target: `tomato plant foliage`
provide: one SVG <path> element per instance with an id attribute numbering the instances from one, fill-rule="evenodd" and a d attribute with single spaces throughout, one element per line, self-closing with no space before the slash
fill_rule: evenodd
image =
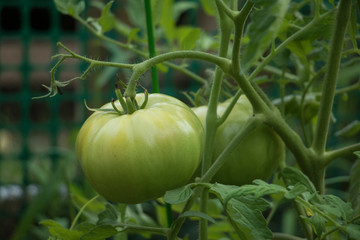
<path id="1" fill-rule="evenodd" d="M 111 55 L 108 62 L 79 55 L 59 42 L 65 52 L 53 57 L 60 59 L 51 70 L 51 82 L 47 96 L 54 96 L 63 87 L 78 79 L 86 79 L 94 68 L 107 67 L 103 72 L 95 74 L 97 86 L 103 86 L 113 80 L 120 68 L 128 79 L 124 92 L 115 89 L 118 100 L 110 102 L 94 112 L 84 124 L 79 133 L 76 144 L 77 157 L 85 175 L 93 187 L 101 195 L 87 201 L 90 195 L 73 185 L 73 199 L 79 212 L 68 227 L 54 220 L 42 220 L 53 239 L 105 239 L 112 236 L 116 239 L 131 239 L 133 233 L 148 238 L 160 235 L 168 239 L 360 239 L 359 184 L 359 154 L 358 93 L 360 84 L 359 43 L 359 0 L 328 1 L 262 0 L 227 0 L 193 1 L 154 0 L 143 5 L 136 1 L 129 1 L 125 3 L 93 1 L 55 0 L 58 11 L 74 18 L 99 40 Z M 156 66 L 164 79 L 174 70 L 202 86 L 195 90 L 184 91 L 183 95 L 193 110 L 175 98 L 160 94 L 140 94 L 135 92 L 140 80 L 145 87 L 151 86 L 142 76 Z M 56 69 L 68 58 L 80 60 L 89 65 L 80 77 L 64 81 L 56 80 Z M 204 16 L 211 24 L 195 26 L 185 21 L 190 16 Z M 206 63 L 200 74 L 189 67 L 194 61 Z M 126 21 L 115 12 L 118 7 L 124 7 L 128 17 Z M 150 47 L 157 50 L 157 56 L 147 54 Z M 143 36 L 153 30 L 155 40 Z M 88 8 L 94 8 L 100 14 L 92 16 Z M 153 27 L 145 22 L 152 13 Z M 133 64 L 134 57 L 143 60 Z M 119 34 L 121 41 L 112 37 Z"/>

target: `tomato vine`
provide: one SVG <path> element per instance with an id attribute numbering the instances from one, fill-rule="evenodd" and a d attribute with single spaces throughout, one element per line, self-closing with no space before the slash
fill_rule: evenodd
<path id="1" fill-rule="evenodd" d="M 85 79 L 92 69 L 101 66 L 130 69 L 132 73 L 124 93 L 117 89 L 116 94 L 123 110 L 118 110 L 113 102 L 113 108 L 120 114 L 131 114 L 145 107 L 147 100 L 140 107 L 136 101 L 136 87 L 140 78 L 148 71 L 152 71 L 154 93 L 159 90 L 156 67 L 161 63 L 180 71 L 201 83 L 211 87 L 208 97 L 208 107 L 205 123 L 205 143 L 201 166 L 201 174 L 194 182 L 177 191 L 186 196 L 180 216 L 194 216 L 199 218 L 199 240 L 208 239 L 208 226 L 212 219 L 208 217 L 210 193 L 217 195 L 221 201 L 230 223 L 237 234 L 243 239 L 250 239 L 239 223 L 241 219 L 234 220 L 229 205 L 234 207 L 233 211 L 238 211 L 237 207 L 242 206 L 241 210 L 247 210 L 242 201 L 242 192 L 246 187 L 235 190 L 228 186 L 221 186 L 220 191 L 217 184 L 207 185 L 211 179 L 224 164 L 228 156 L 252 131 L 265 124 L 279 135 L 294 157 L 302 172 L 291 170 L 285 163 L 281 166 L 284 182 L 292 187 L 287 189 L 257 181 L 253 190 L 266 189 L 263 195 L 275 193 L 285 194 L 287 199 L 292 201 L 302 224 L 307 238 L 314 239 L 315 233 L 305 218 L 307 211 L 323 221 L 331 224 L 334 228 L 327 232 L 313 223 L 318 239 L 324 239 L 334 231 L 341 231 L 353 237 L 352 232 L 338 222 L 316 203 L 316 200 L 329 205 L 338 200 L 325 195 L 325 169 L 337 158 L 360 150 L 360 143 L 327 151 L 327 140 L 335 94 L 359 88 L 359 82 L 343 89 L 337 89 L 337 83 L 347 27 L 351 14 L 351 8 L 355 1 L 340 0 L 336 8 L 323 12 L 321 0 L 314 1 L 312 19 L 302 26 L 289 25 L 294 29 L 289 36 L 281 36 L 281 41 L 277 43 L 274 36 L 264 49 L 257 48 L 252 57 L 242 51 L 245 30 L 257 27 L 247 23 L 251 17 L 256 18 L 255 7 L 259 3 L 269 7 L 266 2 L 248 0 L 239 8 L 238 1 L 232 0 L 228 1 L 214 0 L 213 5 L 218 23 L 220 37 L 216 54 L 195 50 L 180 50 L 156 54 L 152 22 L 150 1 L 145 1 L 146 8 L 149 54 L 137 49 L 133 45 L 121 43 L 110 38 L 83 19 L 75 12 L 67 12 L 103 41 L 109 42 L 133 52 L 148 59 L 136 64 L 118 63 L 95 60 L 79 55 L 59 42 L 59 46 L 68 53 L 53 56 L 60 59 L 51 70 L 51 85 L 47 88 L 50 92 L 45 96 L 54 96 L 63 87 L 78 79 Z M 293 43 L 333 15 L 335 15 L 332 36 L 329 47 L 330 50 L 326 65 L 315 73 L 304 67 L 303 76 L 297 76 L 285 70 L 274 68 L 268 64 L 288 50 Z M 282 85 L 281 106 L 280 110 L 257 83 L 256 79 L 262 71 L 272 72 L 287 81 L 303 86 L 303 91 L 300 95 L 300 120 L 303 137 L 291 127 L 284 117 L 285 111 L 285 85 Z M 254 115 L 236 135 L 226 148 L 214 161 L 213 150 L 217 129 L 225 122 L 241 94 L 245 94 L 251 103 Z M 305 109 L 306 99 L 313 85 L 324 74 L 322 92 L 317 95 L 321 97 L 313 136 L 308 136 L 305 127 Z M 55 70 L 68 58 L 78 59 L 90 64 L 81 76 L 64 82 L 56 81 Z M 194 59 L 215 65 L 211 84 L 205 79 L 182 67 L 169 62 L 178 59 Z M 218 116 L 217 110 L 226 78 L 233 80 L 238 86 L 230 103 L 222 116 Z M 156 229 L 138 227 L 139 230 L 147 230 L 165 235 L 170 239 L 176 239 L 186 217 L 178 217 L 168 228 Z M 284 16 L 290 1 L 283 1 L 279 6 L 275 5 L 270 7 L 278 7 L 279 14 Z M 200 211 L 196 214 L 188 212 L 200 198 Z M 277 238 L 298 239 L 297 237 L 273 233 Z M 292 177 L 298 179 L 307 191 L 292 182 Z M 265 229 L 261 239 L 266 239 L 267 233 Z M 311 1 L 304 1 L 298 8 L 307 4 Z M 279 32 L 280 23 L 273 32 Z M 338 202 L 343 208 L 348 210 L 346 206 Z M 124 224 L 123 227 L 137 227 Z M 313 194 L 314 198 L 308 196 L 308 193 Z M 280 17 L 271 21 L 280 21 Z M 257 193 L 251 192 L 252 197 Z"/>

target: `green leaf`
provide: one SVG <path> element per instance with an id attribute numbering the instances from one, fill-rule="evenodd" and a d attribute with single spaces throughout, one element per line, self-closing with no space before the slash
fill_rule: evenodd
<path id="1" fill-rule="evenodd" d="M 217 12 L 216 12 L 217 7 L 216 6 L 215 1 L 204 0 L 200 0 L 202 7 L 202 8 L 205 12 L 207 14 L 211 16 L 216 16 Z"/>
<path id="2" fill-rule="evenodd" d="M 255 191 L 254 197 L 256 198 L 267 195 L 281 193 L 285 193 L 286 191 L 286 189 L 282 186 L 274 184 L 270 184 L 262 180 L 258 179 L 253 181 L 255 188 L 256 193 Z"/>
<path id="3" fill-rule="evenodd" d="M 355 224 L 349 224 L 347 225 L 342 229 L 349 235 L 350 239 L 354 240 L 359 239 L 360 233 L 360 226 Z"/>
<path id="4" fill-rule="evenodd" d="M 160 25 L 165 34 L 168 44 L 172 45 L 174 39 L 176 34 L 175 27 L 175 21 L 172 15 L 173 11 L 173 1 L 175 0 L 168 0 L 163 2 L 162 9 L 161 17 L 160 21 Z"/>
<path id="5" fill-rule="evenodd" d="M 296 41 L 300 41 L 307 40 L 312 41 L 312 42 L 319 39 L 324 39 L 328 40 L 331 36 L 331 35 L 335 21 L 335 11 L 334 11 L 324 17 L 322 21 L 318 21 L 313 27 L 309 29 L 296 39 L 298 40 Z"/>
<path id="6" fill-rule="evenodd" d="M 213 218 L 206 214 L 202 212 L 196 211 L 187 211 L 183 213 L 178 217 L 181 218 L 187 218 L 192 217 L 201 218 L 209 221 L 210 222 L 215 224 L 216 222 Z"/>
<path id="7" fill-rule="evenodd" d="M 322 216 L 317 213 L 313 213 L 315 214 L 311 217 L 310 218 L 306 218 L 308 221 L 312 226 L 315 233 L 318 237 L 321 236 L 325 229 L 325 225 L 326 221 Z"/>
<path id="8" fill-rule="evenodd" d="M 214 184 L 213 184 L 209 191 L 214 194 L 223 202 L 224 202 L 228 195 L 235 191 L 239 188 L 238 186 L 228 185 L 221 184 L 217 183 L 216 183 Z"/>
<path id="9" fill-rule="evenodd" d="M 353 165 L 351 170 L 350 173 L 349 200 L 351 203 L 354 210 L 360 215 L 360 159 L 358 159 Z M 360 152 L 358 152 L 358 158 L 360 158 Z"/>
<path id="10" fill-rule="evenodd" d="M 231 235 L 235 234 L 234 230 L 228 221 L 219 221 L 215 224 L 213 224 L 209 225 L 208 230 L 208 235 L 209 239 L 226 239 L 222 237 L 224 237 L 229 235 L 230 233 Z M 236 239 L 235 235 L 234 238 L 229 238 L 232 239 Z"/>
<path id="11" fill-rule="evenodd" d="M 340 130 L 335 133 L 336 136 L 341 137 L 347 138 L 352 137 L 357 134 L 360 130 L 360 121 L 356 120 L 355 120 Z"/>
<path id="12" fill-rule="evenodd" d="M 114 227 L 110 225 L 100 225 L 96 226 L 88 232 L 81 236 L 80 240 L 102 240 L 113 236 L 118 233 L 118 232 L 115 227 Z"/>
<path id="13" fill-rule="evenodd" d="M 74 240 L 79 240 L 82 234 L 82 233 L 76 230 L 71 230 L 61 227 L 51 227 L 48 229 L 51 236 L 52 236 L 59 239 Z"/>
<path id="14" fill-rule="evenodd" d="M 99 19 L 97 21 L 101 28 L 101 33 L 104 33 L 109 31 L 113 29 L 115 25 L 115 19 L 113 15 L 110 10 L 111 10 L 111 7 L 114 2 L 115 1 L 111 1 L 106 4 L 101 13 L 101 15 Z"/>
<path id="15" fill-rule="evenodd" d="M 275 204 L 276 205 L 277 205 L 283 200 L 285 193 L 281 192 L 282 193 L 278 193 L 270 194 L 270 196 L 272 200 Z M 285 187 L 285 184 L 281 178 L 279 174 L 280 173 L 276 173 L 274 176 L 272 183 L 277 185 Z"/>
<path id="16" fill-rule="evenodd" d="M 45 219 L 47 220 L 43 220 L 39 222 L 42 225 L 48 228 L 53 227 L 61 227 L 59 228 L 64 227 L 61 224 L 55 221 L 50 219 Z"/>
<path id="17" fill-rule="evenodd" d="M 210 192 L 211 192 L 218 196 L 219 199 L 226 204 L 229 201 L 233 198 L 240 199 L 244 196 L 252 196 L 253 200 L 259 199 L 261 197 L 267 195 L 283 193 L 286 193 L 287 191 L 285 188 L 279 185 L 269 184 L 261 180 L 254 180 L 254 185 L 245 185 L 238 187 L 239 186 L 224 185 L 216 183 L 210 188 Z"/>
<path id="18" fill-rule="evenodd" d="M 237 227 L 242 233 L 245 237 L 245 239 L 255 239 L 259 240 L 272 239 L 272 234 L 271 230 L 267 226 L 267 224 L 262 212 L 256 209 L 253 209 L 254 206 L 249 207 L 247 204 L 238 200 L 233 199 L 228 203 L 227 211 L 231 219 L 235 222 Z"/>
<path id="19" fill-rule="evenodd" d="M 78 16 L 85 8 L 85 2 L 82 0 L 81 1 L 75 0 L 54 0 L 55 5 L 58 10 L 59 11 L 64 14 L 67 15 L 74 16 Z"/>
<path id="20" fill-rule="evenodd" d="M 305 186 L 307 190 L 311 193 L 316 193 L 316 189 L 313 184 L 307 176 L 302 172 L 298 169 L 293 167 L 285 167 L 281 173 L 281 175 L 288 181 L 286 181 L 288 185 L 293 186 L 297 185 L 299 183 Z"/>
<path id="21" fill-rule="evenodd" d="M 80 231 L 80 232 L 84 233 L 88 232 L 95 227 L 96 227 L 96 225 L 92 223 L 88 222 L 82 222 L 78 224 L 74 227 L 74 230 Z"/>
<path id="22" fill-rule="evenodd" d="M 132 39 L 136 39 L 137 37 L 138 32 L 139 34 L 140 29 L 138 28 L 134 28 L 128 33 L 127 38 L 128 36 L 127 43 L 129 44 L 134 40 Z"/>
<path id="23" fill-rule="evenodd" d="M 126 12 L 132 25 L 141 29 L 144 30 L 146 29 L 146 21 L 145 14 L 144 1 L 127 1 L 126 4 Z"/>
<path id="24" fill-rule="evenodd" d="M 306 40 L 293 41 L 288 44 L 287 47 L 291 52 L 300 58 L 302 63 L 307 63 L 308 61 L 308 56 L 311 52 L 313 49 L 310 40 L 304 39 Z"/>
<path id="25" fill-rule="evenodd" d="M 262 198 L 258 198 L 251 195 L 246 195 L 242 196 L 238 196 L 233 199 L 235 199 L 240 202 L 244 204 L 247 204 L 245 205 L 253 210 L 260 211 L 262 212 L 268 209 L 271 205 L 269 202 Z"/>
<path id="26" fill-rule="evenodd" d="M 187 26 L 185 27 L 180 27 L 176 29 L 176 34 L 177 40 L 179 44 L 181 50 L 191 50 L 195 48 L 196 47 L 196 43 L 200 36 L 201 32 L 202 31 L 198 28 L 190 27 L 191 26 Z"/>
<path id="27" fill-rule="evenodd" d="M 358 49 L 357 42 L 356 38 L 357 38 L 358 31 L 357 22 L 358 24 L 357 17 L 357 5 L 356 1 L 353 1 L 352 3 L 351 14 L 348 26 L 347 27 L 347 32 L 348 32 L 352 42 L 354 49 Z"/>
<path id="28" fill-rule="evenodd" d="M 302 184 L 300 183 L 298 183 L 293 186 L 291 186 L 289 191 L 285 193 L 284 197 L 288 199 L 293 199 L 302 194 L 303 194 L 303 193 L 308 191 L 306 187 Z"/>
<path id="29" fill-rule="evenodd" d="M 164 201 L 170 204 L 177 204 L 182 203 L 186 201 L 192 196 L 193 192 L 191 188 L 191 185 L 185 185 L 185 186 L 169 191 L 166 192 L 164 196 Z"/>
<path id="30" fill-rule="evenodd" d="M 159 24 L 161 18 L 162 8 L 164 0 L 152 0 L 151 3 L 152 14 L 153 24 L 155 26 Z"/>
<path id="31" fill-rule="evenodd" d="M 276 38 L 284 17 L 289 5 L 289 0 L 270 0 L 265 1 L 255 1 L 258 8 L 251 17 L 252 20 L 247 29 L 247 34 L 249 38 L 249 42 L 245 49 L 244 53 L 242 55 L 242 64 L 244 67 L 246 69 L 251 66 L 254 62 L 258 60 L 269 47 L 274 40 Z"/>
<path id="32" fill-rule="evenodd" d="M 116 224 L 117 222 L 117 218 L 118 218 L 116 210 L 114 206 L 110 204 L 106 204 L 106 209 L 100 213 L 99 212 L 98 218 L 97 225 L 106 224 Z"/>
<path id="33" fill-rule="evenodd" d="M 353 218 L 354 212 L 352 208 L 351 209 L 351 204 L 343 201 L 343 200 L 338 197 L 334 195 L 325 195 L 322 197 L 324 201 L 316 202 L 314 203 L 314 207 L 315 206 L 327 213 L 327 214 L 335 216 L 342 219 L 346 222 L 351 220 Z"/>

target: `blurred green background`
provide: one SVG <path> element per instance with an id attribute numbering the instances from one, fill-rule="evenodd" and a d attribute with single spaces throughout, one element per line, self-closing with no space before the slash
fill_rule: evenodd
<path id="1" fill-rule="evenodd" d="M 72 205 L 81 204 L 80 199 L 77 203 L 69 194 L 69 188 L 74 192 L 79 191 L 79 196 L 90 197 L 95 194 L 84 179 L 78 167 L 74 152 L 74 143 L 78 129 L 89 114 L 83 103 L 84 98 L 90 106 L 100 106 L 114 97 L 114 85 L 119 79 L 126 80 L 130 73 L 116 69 L 106 68 L 92 72 L 86 81 L 75 81 L 62 90 L 63 94 L 50 98 L 33 100 L 32 97 L 41 96 L 47 93 L 41 84 L 50 85 L 50 70 L 55 62 L 50 57 L 61 51 L 55 44 L 59 41 L 75 52 L 92 58 L 122 62 L 141 62 L 142 58 L 108 44 L 103 44 L 72 18 L 58 12 L 52 0 L 0 0 L 0 239 L 47 239 L 47 230 L 37 224 L 40 220 L 50 218 L 67 223 L 76 213 Z M 181 74 L 170 69 L 166 74 L 160 74 L 161 92 L 186 100 L 181 91 L 196 90 L 200 85 Z M 357 100 L 351 106 L 343 99 L 360 99 L 356 90 L 336 102 L 334 115 L 342 115 L 342 121 L 333 126 L 332 132 L 335 132 L 359 117 Z M 199 26 L 210 32 L 216 27 L 215 20 L 206 15 L 199 7 L 192 7 L 178 18 L 177 25 L 188 24 Z M 56 74 L 57 80 L 64 81 L 80 75 L 88 67 L 79 61 L 70 60 L 64 62 Z M 138 17 L 137 22 L 145 19 L 128 11 L 127 1 L 115 1 L 112 11 L 129 26 L 137 27 L 133 22 Z M 329 169 L 329 176 L 347 175 L 351 166 L 351 161 L 339 162 Z M 189 61 L 190 69 L 206 78 L 207 64 Z M 95 5 L 87 4 L 84 15 L 98 17 L 101 11 Z M 279 218 L 287 228 L 295 230 L 296 223 L 285 219 L 294 213 L 285 212 Z M 151 89 L 150 75 L 146 73 L 141 82 L 146 88 Z M 266 92 L 278 97 L 279 87 L 265 86 L 269 87 Z M 115 32 L 109 32 L 108 35 L 120 41 L 125 40 Z M 360 140 L 359 134 L 351 136 L 349 142 L 356 142 Z M 338 138 L 331 138 L 330 145 L 338 144 Z M 347 185 L 343 184 L 336 189 L 346 189 Z M 193 0 L 194 5 L 199 6 L 199 1 Z M 143 11 L 142 7 L 138 6 L 138 12 Z M 141 29 L 138 34 L 145 34 Z M 136 5 L 131 8 L 136 10 Z"/>
<path id="2" fill-rule="evenodd" d="M 50 69 L 55 63 L 50 57 L 62 51 L 56 45 L 59 41 L 77 53 L 98 59 L 117 61 L 129 61 L 138 62 L 143 59 L 108 44 L 104 45 L 71 17 L 62 14 L 57 10 L 53 1 L 47 0 L 1 0 L 0 5 L 0 239 L 47 239 L 47 230 L 37 224 L 40 220 L 48 218 L 64 218 L 64 221 L 75 214 L 68 190 L 74 182 L 79 185 L 86 184 L 78 167 L 74 153 L 74 144 L 78 129 L 89 114 L 84 105 L 84 98 L 92 106 L 98 107 L 114 97 L 114 85 L 120 78 L 126 82 L 129 72 L 109 68 L 101 69 L 90 74 L 86 81 L 77 81 L 62 89 L 63 94 L 51 98 L 31 99 L 48 93 L 42 84 L 50 85 Z M 180 91 L 197 88 L 197 84 L 181 76 L 176 76 L 170 71 L 167 75 L 167 80 L 160 76 L 162 92 L 185 99 Z M 56 73 L 57 80 L 64 81 L 80 75 L 87 67 L 79 61 L 70 60 L 64 62 Z M 125 6 L 127 1 L 116 1 L 113 6 L 114 14 L 131 25 Z M 87 1 L 84 15 L 98 17 L 101 11 Z M 185 21 L 196 24 L 197 15 L 194 11 L 187 14 Z M 151 90 L 150 75 L 145 75 L 142 85 Z M 110 32 L 111 37 L 122 40 L 116 33 Z M 191 68 L 196 71 L 199 67 L 196 63 Z M 90 196 L 95 193 L 89 188 Z M 92 1 L 106 3 L 109 1 Z M 138 10 L 143 11 L 141 5 Z"/>

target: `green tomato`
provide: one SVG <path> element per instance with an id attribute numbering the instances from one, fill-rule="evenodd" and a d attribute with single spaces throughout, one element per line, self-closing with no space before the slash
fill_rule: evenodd
<path id="1" fill-rule="evenodd" d="M 201 123 L 194 113 L 182 102 L 172 97 L 161 94 L 150 94 L 145 108 L 128 115 L 120 115 L 116 113 L 96 111 L 88 118 L 79 131 L 76 142 L 76 154 L 85 175 L 95 190 L 107 199 L 112 201 L 131 204 L 139 203 L 160 197 L 167 191 L 184 185 L 191 179 L 201 160 L 204 141 L 204 131 Z M 140 105 L 144 100 L 144 94 L 137 94 L 136 99 Z M 111 103 L 103 105 L 102 109 L 112 109 Z M 120 111 L 122 109 L 118 101 L 114 103 Z"/>
<path id="2" fill-rule="evenodd" d="M 262 125 L 249 134 L 244 140 L 230 155 L 221 169 L 217 173 L 211 181 L 231 185 L 241 185 L 250 183 L 255 179 L 261 179 L 266 180 L 273 174 L 278 167 L 281 161 L 283 161 L 285 156 L 284 151 L 284 144 L 278 135 L 266 125 Z M 252 106 L 244 94 L 242 95 L 237 102 L 225 122 L 217 129 L 213 151 L 213 159 L 215 160 L 226 147 L 238 132 L 242 129 L 246 122 L 253 114 Z M 207 106 L 203 106 L 192 109 L 199 118 L 204 126 L 207 112 Z M 220 117 L 225 111 L 231 100 L 230 99 L 218 105 L 217 113 Z"/>

